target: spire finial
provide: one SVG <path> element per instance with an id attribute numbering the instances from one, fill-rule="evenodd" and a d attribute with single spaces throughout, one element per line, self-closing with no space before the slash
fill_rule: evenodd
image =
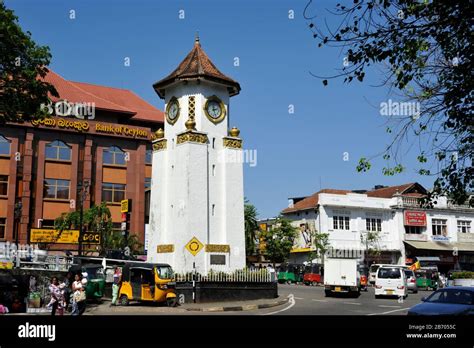
<path id="1" fill-rule="evenodd" d="M 200 44 L 199 33 L 199 31 L 196 31 L 195 40 L 195 44 Z"/>

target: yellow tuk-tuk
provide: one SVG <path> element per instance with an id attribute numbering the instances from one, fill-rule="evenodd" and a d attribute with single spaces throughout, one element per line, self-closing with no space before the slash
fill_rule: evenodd
<path id="1" fill-rule="evenodd" d="M 173 307 L 177 305 L 177 300 L 175 290 L 176 286 L 172 269 L 170 265 L 166 264 L 156 264 L 137 262 L 130 262 L 125 265 L 122 270 L 122 279 L 119 291 L 119 298 L 120 304 L 126 306 L 131 301 L 147 301 L 159 303 L 166 302 L 168 306 Z"/>

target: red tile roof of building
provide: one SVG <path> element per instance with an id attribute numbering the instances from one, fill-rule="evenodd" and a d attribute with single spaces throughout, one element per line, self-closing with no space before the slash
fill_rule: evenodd
<path id="1" fill-rule="evenodd" d="M 408 184 L 386 187 L 369 191 L 367 192 L 367 196 L 372 197 L 387 198 L 391 198 L 396 194 L 408 194 L 409 193 L 405 193 L 415 185 L 420 185 L 416 183 L 408 183 Z"/>
<path id="2" fill-rule="evenodd" d="M 78 82 L 68 81 L 58 74 L 50 70 L 44 79 L 48 82 L 54 85 L 60 96 L 59 98 L 51 97 L 52 101 L 66 100 L 70 102 L 79 103 L 94 103 L 96 108 L 126 114 L 133 120 L 141 120 L 149 122 L 163 123 L 164 119 L 164 113 L 129 90 Z"/>
<path id="3" fill-rule="evenodd" d="M 387 198 L 391 198 L 397 193 L 403 196 L 414 197 L 422 197 L 426 194 L 426 190 L 422 186 L 417 183 L 411 183 L 402 185 L 386 187 L 365 192 L 368 197 Z M 303 210 L 314 209 L 317 207 L 319 200 L 319 194 L 322 193 L 346 195 L 348 193 L 354 192 L 350 190 L 323 189 L 314 194 L 303 199 L 294 204 L 293 207 L 289 207 L 283 210 L 281 214 L 286 214 Z"/>
<path id="4" fill-rule="evenodd" d="M 199 40 L 197 37 L 193 48 L 177 68 L 166 77 L 154 84 L 153 86 L 158 95 L 162 98 L 164 98 L 165 92 L 165 88 L 171 84 L 177 81 L 199 79 L 203 79 L 222 84 L 228 87 L 231 96 L 240 93 L 240 87 L 239 83 L 219 71 L 201 47 Z"/>
<path id="5" fill-rule="evenodd" d="M 347 190 L 327 189 L 323 189 L 312 195 L 307 197 L 296 203 L 291 207 L 287 208 L 282 211 L 283 214 L 288 213 L 304 210 L 313 209 L 318 205 L 319 195 L 320 193 L 339 194 L 344 195 L 352 191 Z"/>

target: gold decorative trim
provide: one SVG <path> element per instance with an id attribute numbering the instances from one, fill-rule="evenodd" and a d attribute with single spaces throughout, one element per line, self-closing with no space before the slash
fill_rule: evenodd
<path id="1" fill-rule="evenodd" d="M 156 141 L 153 143 L 153 149 L 154 151 L 158 151 L 165 150 L 167 147 L 167 140 L 165 139 L 161 139 Z"/>
<path id="2" fill-rule="evenodd" d="M 230 245 L 222 244 L 223 245 L 217 244 L 206 244 L 205 247 L 205 252 L 212 252 L 229 253 L 230 251 Z"/>
<path id="3" fill-rule="evenodd" d="M 220 98 L 219 98 L 215 95 L 208 97 L 204 106 L 204 111 L 208 119 L 215 124 L 217 124 L 224 120 L 226 113 L 225 105 Z M 219 117 L 215 118 L 214 118 L 208 113 L 207 109 L 209 102 L 213 102 L 212 101 L 219 103 L 221 109 L 221 113 Z"/>
<path id="4" fill-rule="evenodd" d="M 228 148 L 241 149 L 242 149 L 242 139 L 224 137 L 223 140 L 223 146 Z"/>
<path id="5" fill-rule="evenodd" d="M 170 253 L 174 252 L 174 244 L 165 244 L 161 245 L 157 245 L 157 253 Z"/>
<path id="6" fill-rule="evenodd" d="M 205 144 L 208 142 L 208 138 L 206 134 L 191 131 L 187 131 L 187 132 L 179 134 L 177 137 L 177 144 L 181 144 L 187 142 L 193 142 Z"/>
<path id="7" fill-rule="evenodd" d="M 178 119 L 180 115 L 180 107 L 179 102 L 177 98 L 173 96 L 168 103 L 166 109 L 166 119 L 169 124 L 174 125 Z M 170 107 L 174 104 L 178 105 L 178 109 L 176 117 L 173 119 L 172 120 L 169 116 L 169 111 Z"/>

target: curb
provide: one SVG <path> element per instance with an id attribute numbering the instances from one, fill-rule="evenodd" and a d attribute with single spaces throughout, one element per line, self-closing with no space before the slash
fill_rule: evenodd
<path id="1" fill-rule="evenodd" d="M 228 306 L 200 308 L 188 308 L 185 310 L 189 311 L 212 312 L 217 312 L 240 311 L 245 311 L 261 309 L 269 308 L 285 304 L 289 302 L 289 297 L 279 301 L 261 304 L 248 305 L 238 306 Z"/>

